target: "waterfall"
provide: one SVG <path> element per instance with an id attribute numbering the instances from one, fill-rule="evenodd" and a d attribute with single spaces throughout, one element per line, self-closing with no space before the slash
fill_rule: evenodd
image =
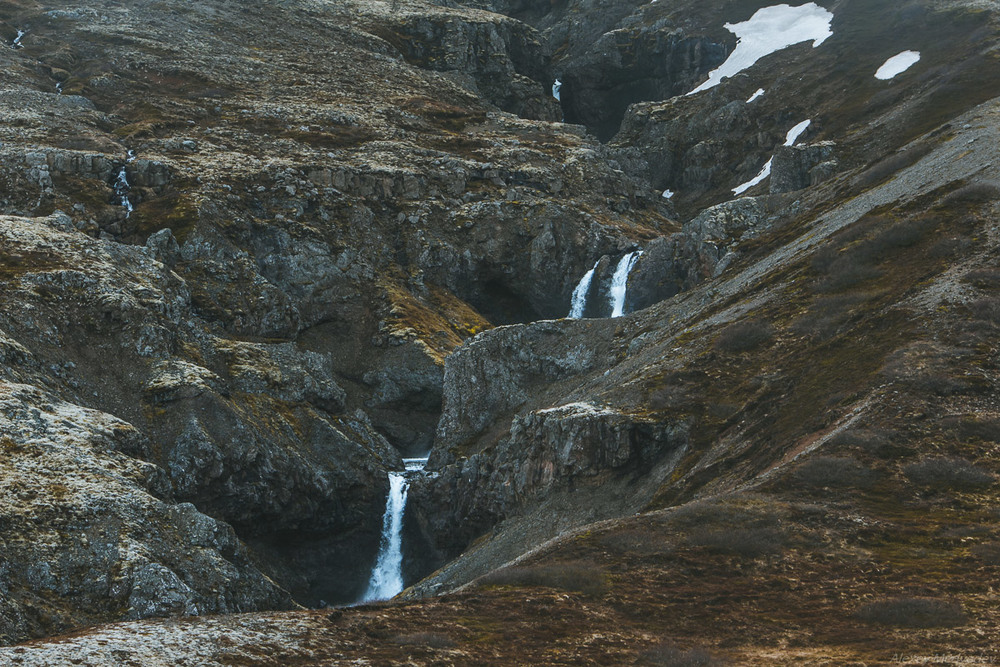
<path id="1" fill-rule="evenodd" d="M 587 298 L 596 269 L 599 261 L 583 277 L 572 293 L 571 308 L 567 317 L 571 319 L 579 319 L 583 317 L 586 306 Z"/>
<path id="2" fill-rule="evenodd" d="M 624 309 L 628 278 L 631 271 L 639 257 L 643 254 L 642 251 L 634 251 L 627 254 L 621 259 L 614 272 L 609 290 L 609 301 L 612 309 L 611 318 L 620 317 L 623 313 Z"/>
<path id="3" fill-rule="evenodd" d="M 404 586 L 402 571 L 402 528 L 409 484 L 408 476 L 412 473 L 419 473 L 425 466 L 427 458 L 403 459 L 405 472 L 389 472 L 390 489 L 383 518 L 379 553 L 371 574 L 366 592 L 361 598 L 361 602 L 367 602 L 390 599 L 402 591 Z"/>
<path id="4" fill-rule="evenodd" d="M 21 40 L 26 33 L 27 35 L 27 30 L 18 29 L 17 34 L 11 45 L 12 49 L 19 49 L 24 47 L 21 43 Z"/>
<path id="5" fill-rule="evenodd" d="M 113 191 L 118 198 L 120 205 L 126 209 L 126 218 L 128 218 L 134 209 L 128 197 L 131 187 L 127 179 L 126 167 L 124 164 L 120 169 L 116 181 L 113 186 Z M 130 150 L 127 153 L 126 164 L 130 163 L 136 159 L 134 151 Z"/>

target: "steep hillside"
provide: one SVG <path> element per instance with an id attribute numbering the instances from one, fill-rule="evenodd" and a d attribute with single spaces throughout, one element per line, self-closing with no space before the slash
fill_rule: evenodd
<path id="1" fill-rule="evenodd" d="M 0 630 L 7 644 L 71 631 L 75 634 L 0 649 L 10 664 L 191 664 L 761 664 L 988 664 L 1000 631 L 991 581 L 1000 562 L 997 327 L 1000 280 L 1000 17 L 993 2 L 836 0 L 774 7 L 758 0 L 640 2 L 604 0 L 426 2 L 413 0 L 116 3 L 96 1 L 55 8 L 31 2 L 2 3 L 3 119 L 0 123 L 0 484 L 9 499 L 3 512 Z M 429 451 L 425 472 L 410 474 L 401 532 L 405 595 L 393 602 L 305 611 L 359 600 L 378 551 L 391 471 Z M 257 613 L 159 622 L 148 617 Z"/>
<path id="2" fill-rule="evenodd" d="M 546 60 L 531 28 L 496 15 L 413 4 L 392 14 L 381 4 L 97 3 L 54 9 L 31 3 L 5 3 L 2 16 L 10 48 L 4 49 L 3 204 L 2 259 L 4 382 L 36 386 L 60 400 L 122 419 L 143 435 L 123 452 L 155 466 L 165 478 L 156 495 L 161 502 L 190 504 L 233 527 L 254 555 L 248 577 L 267 576 L 302 604 L 356 600 L 375 556 L 388 470 L 400 466 L 400 456 L 428 450 L 440 411 L 443 359 L 466 338 L 495 324 L 562 315 L 577 275 L 597 257 L 674 227 L 657 195 L 618 168 L 612 153 L 578 128 L 528 121 L 501 112 L 492 102 L 532 116 L 552 117 L 554 103 L 544 92 Z M 130 614 L 129 589 L 144 560 L 124 551 L 53 572 L 55 583 L 18 570 L 10 573 L 10 587 L 54 591 L 53 609 L 43 613 L 13 604 L 9 638 L 45 634 L 95 620 L 89 603 L 80 607 L 64 594 L 96 567 L 117 581 L 101 604 L 103 621 Z M 275 603 L 196 604 L 209 591 L 186 581 L 184 609 L 239 611 Z M 104 520 L 69 498 L 50 498 L 61 515 L 78 515 L 81 528 Z M 8 434 L 19 448 L 41 436 L 33 430 Z M 504 88 L 504 100 L 482 93 L 478 78 Z M 419 43 L 449 51 L 424 54 Z M 563 285 L 544 279 L 558 269 Z"/>

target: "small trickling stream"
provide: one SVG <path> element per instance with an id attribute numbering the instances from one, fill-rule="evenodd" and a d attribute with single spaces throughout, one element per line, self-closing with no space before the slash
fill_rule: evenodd
<path id="1" fill-rule="evenodd" d="M 428 457 L 404 459 L 404 472 L 389 472 L 390 488 L 383 520 L 379 552 L 369 580 L 368 586 L 360 601 L 365 602 L 390 599 L 401 592 L 404 587 L 402 571 L 402 532 L 409 482 L 412 477 L 421 473 L 426 465 Z"/>
<path id="2" fill-rule="evenodd" d="M 127 178 L 126 168 L 127 164 L 133 162 L 136 158 L 134 151 L 130 150 L 127 153 L 126 163 L 121 167 L 113 187 L 113 192 L 118 199 L 121 206 L 126 209 L 126 218 L 128 218 L 133 210 L 133 206 L 128 196 L 131 190 L 131 186 Z"/>

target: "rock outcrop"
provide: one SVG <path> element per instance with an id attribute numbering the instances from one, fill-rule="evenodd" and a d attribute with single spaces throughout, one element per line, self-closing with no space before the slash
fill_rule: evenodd
<path id="1" fill-rule="evenodd" d="M 237 527 L 244 538 L 281 544 L 288 530 L 317 534 L 361 529 L 371 535 L 361 548 L 375 549 L 386 482 L 384 470 L 400 466 L 399 456 L 363 413 L 350 414 L 328 356 L 303 350 L 290 343 L 253 343 L 219 337 L 196 316 L 198 302 L 182 279 L 153 257 L 154 249 L 91 239 L 75 230 L 67 217 L 56 214 L 47 219 L 3 218 L 0 222 L 0 246 L 5 267 L 3 327 L 15 341 L 42 330 L 47 334 L 28 343 L 34 350 L 10 361 L 13 381 L 46 383 L 38 359 L 60 369 L 53 387 L 69 396 L 88 396 L 86 403 L 140 425 L 149 436 L 127 452 L 164 470 L 169 494 Z M 276 564 L 273 573 L 305 601 L 352 596 L 358 581 L 329 577 L 334 590 L 310 593 L 319 581 L 313 575 L 303 583 Z M 356 538 L 335 547 L 327 543 L 321 549 L 330 562 L 354 562 L 358 579 L 366 568 Z M 72 354 L 81 334 L 96 337 L 83 356 Z"/>
<path id="2" fill-rule="evenodd" d="M 230 613 L 266 608 L 293 608 L 290 595 L 260 571 L 230 525 L 199 512 L 192 504 L 174 502 L 169 475 L 164 469 L 133 456 L 149 448 L 148 440 L 131 425 L 108 414 L 67 403 L 34 386 L 0 382 L 0 455 L 4 459 L 0 484 L 4 490 L 3 531 L 4 567 L 0 583 L 5 593 L 0 614 L 0 635 L 7 642 L 26 636 L 57 633 L 87 623 L 92 624 L 123 618 Z"/>
<path id="3" fill-rule="evenodd" d="M 839 163 L 835 157 L 836 145 L 832 142 L 821 142 L 814 144 L 778 147 L 773 159 L 770 186 L 771 194 L 797 191 L 808 187 L 817 185 L 829 179 L 838 171 Z"/>
<path id="4" fill-rule="evenodd" d="M 725 60 L 726 47 L 703 37 L 689 36 L 682 30 L 665 25 L 620 28 L 603 34 L 585 54 L 559 64 L 558 71 L 562 82 L 561 101 L 567 122 L 583 124 L 592 129 L 600 139 L 607 141 L 617 133 L 629 105 L 637 102 L 668 99 L 692 90 L 707 73 Z"/>
<path id="5" fill-rule="evenodd" d="M 609 319 L 582 322 L 560 321 L 497 328 L 481 335 L 452 354 L 446 362 L 443 413 L 428 468 L 433 475 L 416 483 L 411 496 L 427 540 L 442 553 L 454 557 L 472 538 L 507 517 L 521 512 L 557 491 L 570 491 L 607 484 L 610 478 L 627 476 L 683 452 L 687 444 L 687 426 L 683 421 L 666 423 L 615 407 L 577 401 L 545 407 L 558 396 L 552 388 L 574 384 L 574 380 L 612 362 L 616 353 Z"/>
<path id="6" fill-rule="evenodd" d="M 560 120 L 558 105 L 547 91 L 552 80 L 548 56 L 534 31 L 524 23 L 501 15 L 482 12 L 429 11 L 422 8 L 415 12 L 394 12 L 388 17 L 379 16 L 372 29 L 398 48 L 407 61 L 415 65 L 452 75 L 472 92 L 502 109 L 525 118 L 550 121 Z"/>

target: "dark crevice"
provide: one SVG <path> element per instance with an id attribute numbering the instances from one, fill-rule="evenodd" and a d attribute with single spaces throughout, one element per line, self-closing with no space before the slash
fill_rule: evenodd
<path id="1" fill-rule="evenodd" d="M 696 87 L 706 74 L 726 60 L 728 47 L 704 38 L 685 37 L 678 33 L 652 32 L 638 35 L 626 34 L 605 36 L 585 55 L 561 65 L 561 103 L 566 122 L 585 125 L 603 142 L 609 141 L 618 131 L 630 105 L 638 102 L 663 100 L 682 95 Z"/>

